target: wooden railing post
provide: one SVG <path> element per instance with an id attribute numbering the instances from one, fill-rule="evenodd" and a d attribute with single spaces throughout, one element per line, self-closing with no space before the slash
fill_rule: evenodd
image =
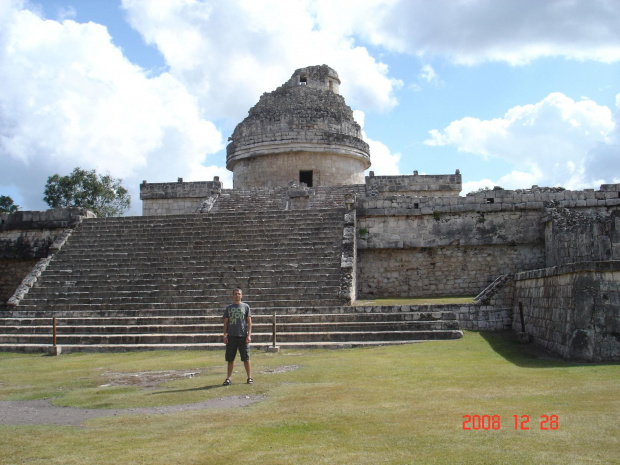
<path id="1" fill-rule="evenodd" d="M 52 347 L 48 350 L 48 354 L 51 355 L 60 355 L 62 351 L 61 347 L 57 345 L 57 324 L 56 317 L 52 317 Z"/>
<path id="2" fill-rule="evenodd" d="M 273 313 L 272 332 L 272 345 L 268 347 L 267 348 L 267 352 L 279 352 L 280 348 L 276 344 L 277 337 L 276 330 L 276 312 L 275 309 Z"/>

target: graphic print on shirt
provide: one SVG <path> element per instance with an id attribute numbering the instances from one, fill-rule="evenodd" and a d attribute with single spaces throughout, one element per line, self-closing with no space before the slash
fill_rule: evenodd
<path id="1" fill-rule="evenodd" d="M 229 324 L 230 325 L 235 326 L 241 323 L 237 322 L 239 321 L 243 321 L 243 320 L 245 316 L 245 312 L 243 308 L 241 307 L 230 307 L 228 312 Z"/>

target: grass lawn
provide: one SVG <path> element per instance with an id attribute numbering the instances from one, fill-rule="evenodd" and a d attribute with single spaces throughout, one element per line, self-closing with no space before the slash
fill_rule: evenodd
<path id="1" fill-rule="evenodd" d="M 88 420 L 79 427 L 42 425 L 24 426 L 0 426 L 0 464 L 267 464 L 409 464 L 416 463 L 529 464 L 620 463 L 620 364 L 581 364 L 565 362 L 514 341 L 509 333 L 498 334 L 466 332 L 462 340 L 357 349 L 286 351 L 276 354 L 253 352 L 254 385 L 243 384 L 245 375 L 239 362 L 230 387 L 220 386 L 226 375 L 222 352 L 195 351 L 65 355 L 54 357 L 0 353 L 0 400 L 54 398 L 55 405 L 95 408 L 144 407 L 192 403 L 232 395 L 265 395 L 264 400 L 243 408 L 194 410 L 165 415 L 117 415 Z M 163 370 L 201 371 L 197 376 L 169 381 L 154 387 L 112 383 L 122 374 Z M 500 424 L 485 422 L 486 429 L 464 429 L 464 415 L 472 416 L 468 426 L 476 427 L 483 415 L 499 416 Z M 541 416 L 557 415 L 558 423 L 545 423 L 553 429 L 541 429 Z M 514 414 L 520 421 L 529 415 L 528 429 L 515 429 Z"/>

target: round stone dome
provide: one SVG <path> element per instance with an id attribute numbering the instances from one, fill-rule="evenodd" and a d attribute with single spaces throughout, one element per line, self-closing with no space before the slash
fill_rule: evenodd
<path id="1" fill-rule="evenodd" d="M 235 129 L 227 149 L 227 168 L 232 171 L 234 188 L 270 187 L 286 186 L 290 181 L 305 182 L 309 187 L 323 185 L 364 184 L 364 170 L 370 167 L 369 146 L 362 139 L 360 126 L 354 121 L 352 110 L 338 93 L 340 82 L 337 72 L 326 65 L 297 69 L 287 82 L 272 92 L 263 94 L 257 104 L 249 110 L 249 114 Z"/>

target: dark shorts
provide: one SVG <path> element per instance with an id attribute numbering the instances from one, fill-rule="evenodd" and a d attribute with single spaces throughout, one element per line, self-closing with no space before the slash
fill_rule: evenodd
<path id="1" fill-rule="evenodd" d="M 229 337 L 228 342 L 226 346 L 226 350 L 225 359 L 228 363 L 234 361 L 236 356 L 237 350 L 239 351 L 240 357 L 243 362 L 249 361 L 250 355 L 250 350 L 245 337 Z"/>

